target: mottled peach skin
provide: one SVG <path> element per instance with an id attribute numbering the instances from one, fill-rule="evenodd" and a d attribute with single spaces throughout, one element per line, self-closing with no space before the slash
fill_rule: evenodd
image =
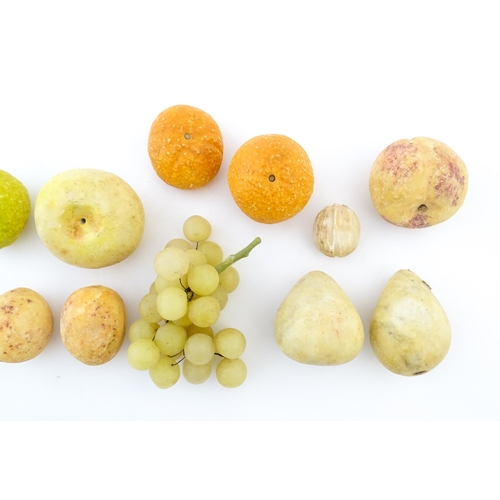
<path id="1" fill-rule="evenodd" d="M 47 345 L 53 332 L 53 316 L 49 305 L 41 295 L 31 289 L 20 287 L 4 293 L 0 295 L 0 362 L 18 363 L 30 360 L 39 355 Z"/>
<path id="2" fill-rule="evenodd" d="M 123 343 L 126 330 L 126 310 L 124 302 L 118 293 L 107 287 L 100 285 L 94 285 L 78 289 L 70 295 L 63 305 L 60 318 L 60 333 L 63 343 L 70 354 L 83 363 L 89 365 L 101 365 L 110 361 L 119 351 Z"/>
<path id="3" fill-rule="evenodd" d="M 369 181 L 370 194 L 377 212 L 390 223 L 407 228 L 422 228 L 432 226 L 447 220 L 457 212 L 464 202 L 468 186 L 468 174 L 465 164 L 453 150 L 442 142 L 427 137 L 417 137 L 412 139 L 401 139 L 391 144 L 380 153 L 373 164 Z"/>

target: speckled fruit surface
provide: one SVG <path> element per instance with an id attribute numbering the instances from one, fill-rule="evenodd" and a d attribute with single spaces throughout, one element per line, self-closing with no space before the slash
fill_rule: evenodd
<path id="1" fill-rule="evenodd" d="M 0 295 L 0 362 L 16 363 L 30 360 L 39 355 L 47 345 L 53 332 L 53 317 L 50 307 L 44 298 L 38 293 L 28 288 L 20 287 L 4 293 Z"/>
<path id="2" fill-rule="evenodd" d="M 314 176 L 311 162 L 306 152 L 297 142 L 286 136 L 278 134 L 269 134 L 255 137 L 246 142 L 237 150 L 230 163 L 228 171 L 228 183 L 231 194 L 238 207 L 249 217 L 258 222 L 271 224 L 288 220 L 297 214 L 305 207 L 313 193 L 314 183 Z"/>
<path id="3" fill-rule="evenodd" d="M 96 285 L 81 288 L 72 293 L 65 302 L 62 308 L 60 322 L 60 333 L 63 343 L 69 352 L 77 359 L 86 365 L 99 365 L 109 362 L 119 351 L 123 343 L 126 331 L 126 310 L 124 302 L 118 293 L 107 287 L 100 285 Z"/>
<path id="4" fill-rule="evenodd" d="M 220 169 L 223 157 L 223 141 L 221 132 L 216 122 L 209 114 L 193 106 L 177 105 L 168 108 L 161 112 L 154 121 L 151 127 L 148 140 L 148 151 L 151 163 L 158 176 L 167 184 L 178 189 L 189 190 L 200 188 L 212 181 Z"/>

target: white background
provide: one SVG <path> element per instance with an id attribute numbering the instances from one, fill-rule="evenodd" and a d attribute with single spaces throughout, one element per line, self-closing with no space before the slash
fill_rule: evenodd
<path id="1" fill-rule="evenodd" d="M 59 261 L 40 243 L 31 214 L 25 233 L 11 246 L 0 250 L 0 293 L 23 285 L 38 291 L 51 304 L 56 326 L 50 344 L 37 358 L 22 364 L 0 364 L 0 420 L 496 420 L 500 416 L 498 355 L 500 348 L 497 314 L 499 301 L 498 222 L 500 79 L 498 69 L 499 35 L 495 2 L 398 1 L 300 2 L 141 1 L 137 2 L 47 2 L 7 1 L 0 3 L 0 168 L 9 171 L 27 186 L 34 206 L 38 191 L 55 173 L 74 168 L 99 168 L 118 174 L 138 192 L 146 211 L 144 240 L 134 254 L 120 264 L 100 270 L 79 269 Z M 229 255 L 260 235 L 262 242 L 248 258 L 236 264 L 242 280 L 217 324 L 241 329 L 247 335 L 247 383 L 235 390 L 220 387 L 214 377 L 196 387 L 183 381 L 167 391 L 156 388 L 146 373 L 132 370 L 126 362 L 127 338 L 120 353 L 108 364 L 94 368 L 81 364 L 66 351 L 59 337 L 58 319 L 63 302 L 77 288 L 98 283 L 115 289 L 126 302 L 130 322 L 137 318 L 137 304 L 154 279 L 153 258 L 169 239 L 181 236 L 183 220 L 194 213 L 210 219 L 214 238 Z M 429 284 L 450 318 L 454 337 L 448 356 L 434 371 L 416 378 L 397 377 L 375 359 L 367 338 L 360 354 L 350 363 L 332 368 L 300 365 L 284 356 L 274 342 L 273 321 L 277 308 L 296 280 L 315 268 L 328 273 L 339 283 L 358 309 L 367 333 L 371 313 L 388 278 L 401 268 L 410 268 Z M 412 231 L 392 226 L 378 216 L 369 197 L 368 181 L 371 166 L 378 153 L 394 140 L 422 135 L 435 138 L 451 146 L 467 164 L 471 184 L 464 205 L 453 218 L 435 227 Z M 305 210 L 289 221 L 270 226 L 251 221 L 234 205 L 225 180 L 230 159 L 242 142 L 263 133 L 282 133 L 296 140 L 309 153 L 315 172 L 315 191 Z M 164 109 L 175 104 L 190 104 L 206 111 L 219 123 L 224 139 L 224 162 L 216 179 L 206 187 L 190 192 L 167 187 L 155 174 L 147 156 L 147 138 L 152 121 Z M 358 215 L 363 230 L 358 250 L 344 259 L 329 259 L 317 251 L 312 241 L 312 223 L 319 209 L 334 203 L 348 204 Z"/>

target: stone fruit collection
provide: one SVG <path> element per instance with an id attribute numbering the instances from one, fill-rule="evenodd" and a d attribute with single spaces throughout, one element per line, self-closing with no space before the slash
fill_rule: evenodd
<path id="1" fill-rule="evenodd" d="M 242 357 L 247 343 L 244 333 L 233 327 L 217 329 L 217 321 L 231 294 L 239 285 L 239 274 L 233 264 L 245 257 L 261 242 L 258 237 L 242 250 L 225 258 L 222 248 L 211 239 L 211 222 L 195 214 L 183 222 L 183 234 L 167 243 L 157 254 L 152 264 L 157 277 L 139 301 L 136 318 L 128 326 L 127 360 L 133 369 L 148 372 L 153 383 L 160 388 L 170 388 L 181 378 L 194 385 L 207 381 L 215 368 L 216 379 L 223 387 L 236 388 L 244 382 L 248 372 Z M 92 169 L 78 169 L 61 172 L 48 181 L 38 193 L 34 207 L 35 228 L 47 250 L 66 264 L 94 270 L 115 264 L 129 257 L 142 241 L 145 219 L 142 202 L 132 187 L 113 173 Z M 419 137 L 394 141 L 376 157 L 367 181 L 375 210 L 388 222 L 414 231 L 441 223 L 453 216 L 463 204 L 469 183 L 466 165 L 450 147 L 434 139 Z M 391 372 L 410 377 L 431 371 L 446 357 L 451 341 L 451 327 L 448 317 L 426 282 L 409 270 L 398 270 L 388 281 L 373 312 L 369 327 L 369 340 L 376 358 Z M 315 365 L 339 365 L 353 360 L 363 347 L 365 332 L 355 306 L 331 276 L 319 270 L 311 270 L 296 283 L 275 312 L 274 339 L 283 353 L 294 361 Z M 238 149 L 229 164 L 227 181 L 233 201 L 246 216 L 259 223 L 275 224 L 294 217 L 306 206 L 314 191 L 314 173 L 308 155 L 297 142 L 283 135 L 271 134 L 251 138 Z M 166 108 L 152 123 L 147 146 L 151 164 L 160 179 L 172 188 L 191 191 L 206 185 L 219 173 L 223 154 L 223 138 L 217 123 L 205 112 L 191 106 L 179 105 Z M 64 302 L 58 324 L 62 342 L 72 356 L 88 366 L 108 363 L 122 348 L 127 332 L 127 310 L 118 292 L 101 285 L 79 288 Z M 0 361 L 10 363 L 25 362 L 42 353 L 54 331 L 54 319 L 48 303 L 36 292 L 24 287 L 0 294 Z M 312 238 L 319 252 L 330 257 L 345 257 L 355 251 L 360 237 L 360 221 L 351 208 L 335 203 L 320 211 L 312 224 Z M 26 227 L 32 204 L 24 184 L 9 173 L 0 169 L 0 249 L 13 244 Z M 115 211 L 119 199 L 120 213 Z"/>

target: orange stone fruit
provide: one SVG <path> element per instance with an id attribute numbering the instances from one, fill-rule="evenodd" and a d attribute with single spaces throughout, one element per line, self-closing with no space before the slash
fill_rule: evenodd
<path id="1" fill-rule="evenodd" d="M 209 114 L 195 107 L 184 105 L 176 105 L 166 109 L 158 115 L 151 126 L 148 142 L 148 153 L 153 167 L 157 174 L 165 183 L 176 188 L 186 190 L 196 189 L 206 185 L 216 176 L 222 163 L 223 153 L 223 142 L 221 132 L 217 124 Z"/>
<path id="2" fill-rule="evenodd" d="M 306 152 L 298 143 L 286 136 L 277 134 L 269 134 L 255 137 L 244 143 L 236 152 L 230 163 L 228 171 L 228 183 L 231 194 L 238 207 L 249 217 L 257 222 L 271 224 L 281 222 L 291 218 L 300 212 L 307 204 L 313 192 L 314 184 L 314 175 L 310 160 Z"/>

